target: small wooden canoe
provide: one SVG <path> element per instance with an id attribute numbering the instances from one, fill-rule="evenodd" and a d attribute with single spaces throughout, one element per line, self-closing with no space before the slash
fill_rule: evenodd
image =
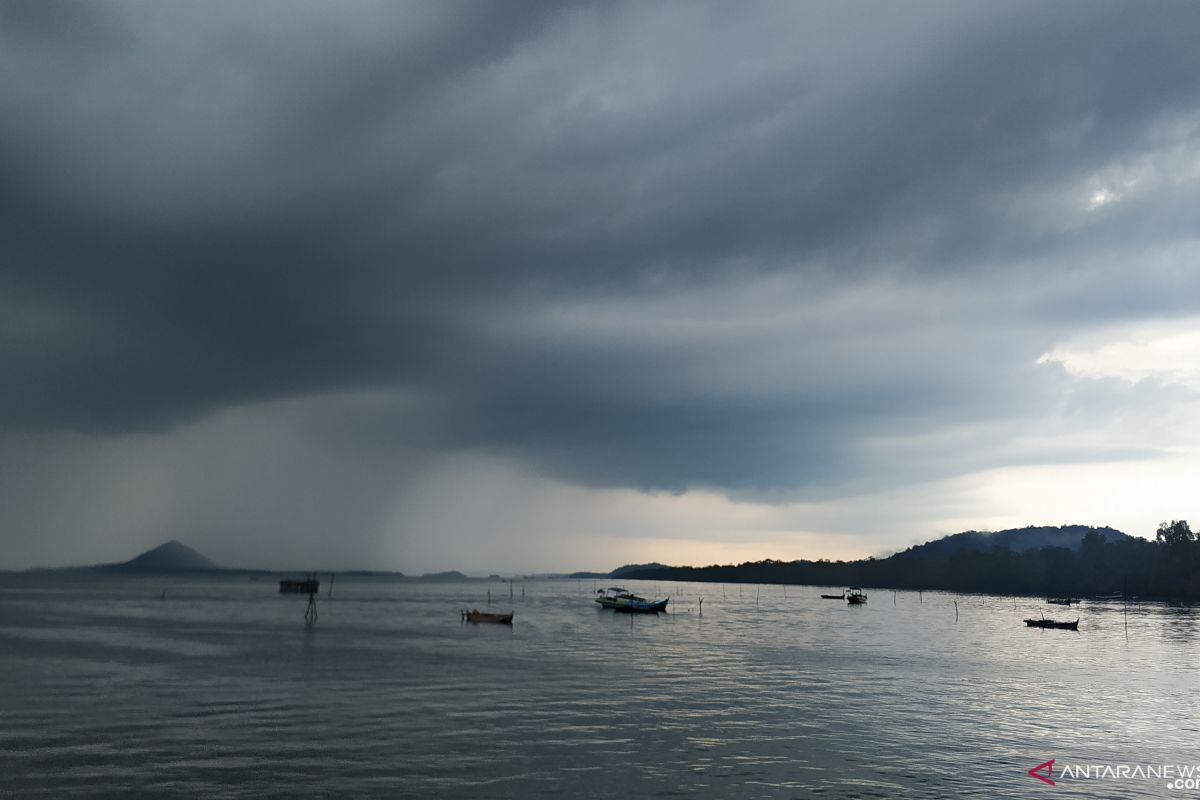
<path id="1" fill-rule="evenodd" d="M 512 611 L 506 614 L 483 612 L 472 610 L 468 611 L 464 610 L 462 613 L 463 620 L 475 623 L 491 623 L 512 624 L 513 616 Z"/>
<path id="2" fill-rule="evenodd" d="M 822 599 L 837 600 L 845 600 L 845 594 L 833 595 L 821 594 L 820 596 Z"/>
<path id="3" fill-rule="evenodd" d="M 1041 619 L 1024 619 L 1025 624 L 1030 627 L 1074 630 L 1078 630 L 1079 618 L 1072 622 L 1054 621 L 1056 620 L 1043 618 Z"/>

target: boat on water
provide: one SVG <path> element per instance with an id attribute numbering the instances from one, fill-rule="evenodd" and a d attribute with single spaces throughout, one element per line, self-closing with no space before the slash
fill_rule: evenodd
<path id="1" fill-rule="evenodd" d="M 1064 605 L 1071 605 L 1074 601 L 1070 598 L 1047 598 L 1046 602 L 1049 604 Z"/>
<path id="2" fill-rule="evenodd" d="M 510 612 L 506 614 L 498 613 L 482 612 L 473 609 L 469 611 L 463 609 L 462 616 L 463 621 L 469 621 L 475 623 L 489 623 L 512 624 L 514 613 Z"/>
<path id="3" fill-rule="evenodd" d="M 645 598 L 639 597 L 623 587 L 610 587 L 603 590 L 597 590 L 595 602 L 604 608 L 617 608 L 630 605 L 636 602 L 646 602 Z"/>
<path id="4" fill-rule="evenodd" d="M 1090 595 L 1091 599 L 1098 600 L 1119 600 L 1124 598 L 1126 596 L 1121 592 L 1115 592 L 1113 593 L 1094 595 Z"/>
<path id="5" fill-rule="evenodd" d="M 832 595 L 822 594 L 819 596 L 823 599 L 834 600 L 845 600 L 845 591 L 841 594 L 837 595 Z"/>
<path id="6" fill-rule="evenodd" d="M 1079 618 L 1072 622 L 1058 621 L 1051 619 L 1040 618 L 1042 619 L 1024 619 L 1025 624 L 1030 627 L 1074 630 L 1078 630 Z"/>
<path id="7" fill-rule="evenodd" d="M 615 611 L 626 613 L 655 613 L 664 612 L 669 601 L 669 597 L 659 601 L 648 601 L 640 598 L 627 604 L 619 605 L 614 607 Z"/>
<path id="8" fill-rule="evenodd" d="M 851 587 L 846 590 L 845 598 L 849 605 L 859 605 L 867 603 L 867 596 L 859 587 Z"/>

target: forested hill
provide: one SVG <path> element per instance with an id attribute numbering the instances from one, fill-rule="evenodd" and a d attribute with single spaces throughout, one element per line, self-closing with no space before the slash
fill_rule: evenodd
<path id="1" fill-rule="evenodd" d="M 1005 547 L 1019 553 L 1045 547 L 1063 547 L 1075 551 L 1079 549 L 1086 534 L 1096 532 L 1110 542 L 1131 538 L 1127 534 L 1109 527 L 1096 527 L 1080 525 L 1060 526 L 1030 526 L 1018 529 L 1009 529 L 993 532 L 969 531 L 949 535 L 933 541 L 911 547 L 903 553 L 928 557 L 946 557 L 963 550 L 982 551 Z"/>
<path id="2" fill-rule="evenodd" d="M 1200 599 L 1200 545 L 1184 520 L 1161 525 L 1155 541 L 1128 536 L 1112 529 L 1066 526 L 1065 530 L 1082 532 L 1076 546 L 1031 546 L 1020 553 L 1004 542 L 1009 531 L 986 534 L 993 546 L 984 548 L 919 546 L 883 559 L 870 558 L 856 561 L 764 561 L 702 567 L 664 567 L 639 571 L 625 576 L 630 579 L 796 584 L 826 586 L 860 585 L 866 587 L 1077 596 L 1122 591 L 1127 585 L 1130 596 Z"/>

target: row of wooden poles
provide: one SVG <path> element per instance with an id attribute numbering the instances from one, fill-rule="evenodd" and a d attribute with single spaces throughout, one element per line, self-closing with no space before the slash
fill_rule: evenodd
<path id="1" fill-rule="evenodd" d="M 1123 610 L 1125 634 L 1128 639 L 1128 597 L 1127 590 L 1123 586 Z M 755 584 L 756 591 L 755 602 L 756 607 L 760 606 L 761 592 L 761 584 Z M 698 606 L 698 612 L 702 617 L 703 596 L 697 594 Z M 959 610 L 957 600 L 953 600 L 956 624 L 959 620 Z M 779 584 L 782 588 L 784 600 L 787 599 L 787 584 Z M 893 606 L 897 605 L 898 590 L 893 589 Z M 721 584 L 723 601 L 727 599 L 725 584 Z M 513 601 L 513 583 L 509 580 L 510 594 L 510 601 Z M 923 605 L 923 590 L 918 590 L 919 603 Z M 487 602 L 490 607 L 491 601 L 490 588 L 487 592 Z M 739 597 L 741 597 L 743 584 L 738 583 Z M 582 582 L 577 582 L 580 594 L 582 594 Z M 525 599 L 525 588 L 523 583 L 521 597 Z M 655 583 L 655 595 L 659 595 L 658 586 Z M 1016 608 L 1016 596 L 1013 597 L 1014 611 Z M 593 594 L 596 590 L 596 584 L 593 580 Z M 682 594 L 677 584 L 677 596 Z"/>

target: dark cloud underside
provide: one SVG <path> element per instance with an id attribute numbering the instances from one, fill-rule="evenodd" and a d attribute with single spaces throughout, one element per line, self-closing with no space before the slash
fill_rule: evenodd
<path id="1" fill-rule="evenodd" d="M 418 392 L 429 399 L 426 447 L 500 452 L 540 471 L 590 485 L 750 492 L 834 484 L 897 466 L 871 460 L 868 438 L 1044 415 L 1060 395 L 1062 378 L 1032 365 L 1065 332 L 1142 313 L 1187 313 L 1198 288 L 1195 272 L 1177 268 L 1198 223 L 1196 184 L 1171 178 L 1195 154 L 1200 93 L 1197 4 L 810 5 L 474 4 L 205 5 L 26 3 L 0 6 L 0 307 L 1 426 L 11 431 L 163 432 L 239 404 L 345 392 Z M 1090 193 L 1135 174 L 1154 189 L 1102 210 L 1086 209 Z M 579 308 L 603 312 L 585 325 L 571 318 Z"/>

